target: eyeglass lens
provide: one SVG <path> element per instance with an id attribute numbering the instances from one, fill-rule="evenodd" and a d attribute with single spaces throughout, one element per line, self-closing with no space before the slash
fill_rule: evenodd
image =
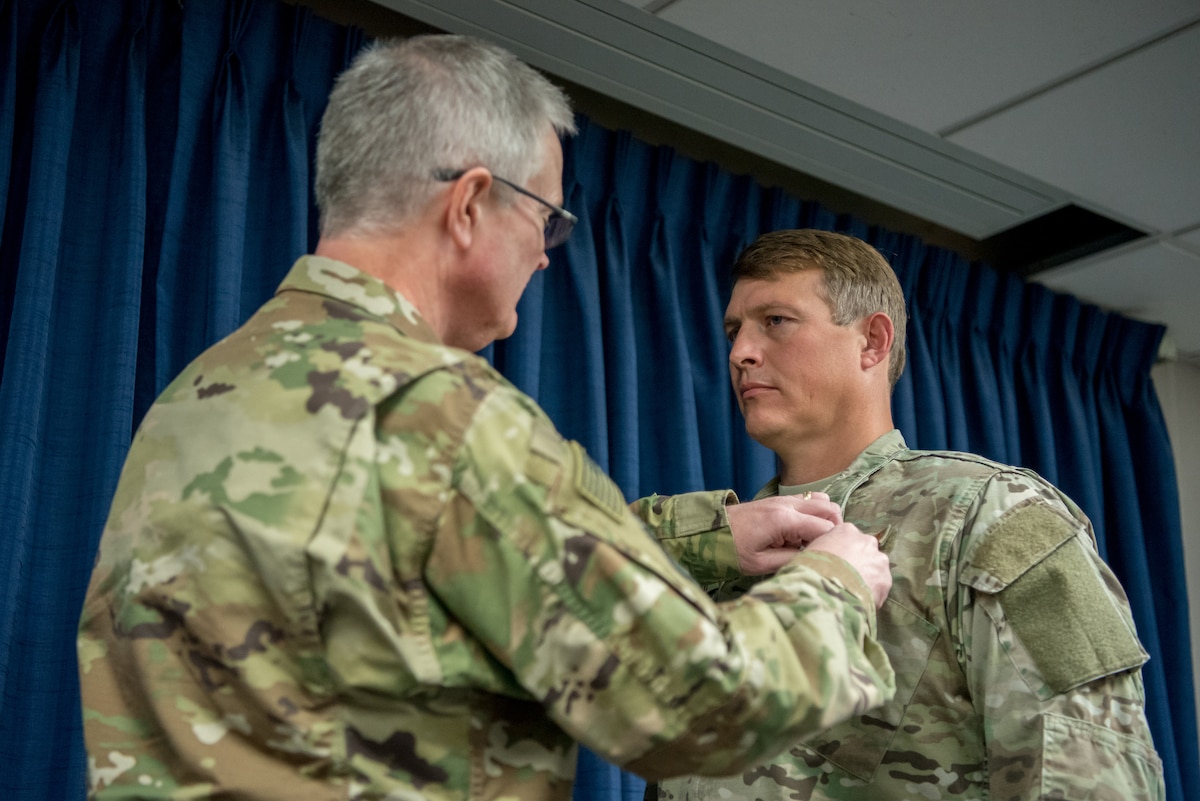
<path id="1" fill-rule="evenodd" d="M 574 226 L 574 221 L 558 213 L 553 213 L 547 221 L 544 232 L 545 248 L 550 249 L 562 244 L 569 238 Z"/>

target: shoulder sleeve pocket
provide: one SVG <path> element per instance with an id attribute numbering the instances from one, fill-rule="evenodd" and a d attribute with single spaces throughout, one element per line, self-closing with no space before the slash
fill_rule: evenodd
<path id="1" fill-rule="evenodd" d="M 962 581 L 982 593 L 981 604 L 1001 630 L 1010 629 L 1014 643 L 1010 653 L 1028 680 L 1039 678 L 1049 692 L 1055 695 L 1107 675 L 1141 666 L 1148 657 L 1138 641 L 1124 597 L 1117 597 L 1108 587 L 1117 585 L 1114 579 L 1106 581 L 1107 568 L 1078 535 L 1078 523 L 1057 510 L 1040 503 L 1025 503 L 1012 508 L 993 526 L 972 557 L 970 569 L 963 572 Z"/>

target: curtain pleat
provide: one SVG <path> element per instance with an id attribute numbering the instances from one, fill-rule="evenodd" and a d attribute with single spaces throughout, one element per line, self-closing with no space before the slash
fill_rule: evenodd
<path id="1" fill-rule="evenodd" d="M 0 638 L 5 651 L 20 643 L 20 659 L 5 658 L 0 739 L 8 758 L 25 769 L 0 771 L 0 788 L 36 786 L 49 798 L 70 797 L 84 778 L 83 753 L 67 746 L 78 737 L 80 723 L 75 674 L 72 618 L 78 612 L 97 536 L 95 512 L 108 505 L 129 436 L 145 214 L 144 134 L 142 93 L 146 68 L 140 19 L 95 14 L 89 5 L 67 2 L 48 10 L 33 62 L 30 103 L 19 111 L 30 127 L 25 177 L 13 183 L 7 209 L 23 214 L 23 233 L 3 246 L 5 270 L 15 265 L 14 310 L 6 346 L 11 356 L 0 392 L 0 415 L 5 453 L 0 469 L 6 523 L 12 502 L 22 507 L 13 525 L 0 524 L 5 570 L 5 611 Z M 39 730 L 55 733 L 55 740 L 28 735 Z"/>
<path id="2" fill-rule="evenodd" d="M 635 390 L 639 396 L 638 415 L 640 420 L 655 422 L 642 428 L 639 437 L 639 469 L 643 476 L 670 476 L 670 480 L 658 484 L 660 492 L 668 494 L 704 485 L 700 439 L 700 430 L 689 348 L 692 338 L 718 321 L 709 319 L 699 327 L 685 327 L 683 311 L 689 306 L 677 278 L 684 273 L 678 269 L 684 246 L 676 238 L 690 229 L 685 220 L 667 220 L 660 211 L 653 221 L 647 263 L 639 269 L 634 284 L 640 295 L 639 324 L 635 330 L 636 343 L 651 345 L 653 356 L 639 359 Z"/>
<path id="3" fill-rule="evenodd" d="M 992 410 L 990 425 L 974 427 L 971 450 L 994 455 L 998 461 L 1008 461 L 1010 450 L 1007 443 L 1018 439 L 1017 418 L 1012 403 L 1006 403 L 997 367 L 1004 365 L 995 331 L 998 324 L 996 299 L 999 294 L 999 274 L 990 270 L 968 271 L 967 283 L 958 301 L 961 305 L 960 326 L 957 330 L 969 378 L 963 385 L 964 403 L 973 408 Z"/>
<path id="4" fill-rule="evenodd" d="M 245 275 L 256 271 L 245 271 L 249 221 L 249 196 L 251 184 L 258 178 L 251 170 L 251 147 L 258 144 L 253 129 L 273 121 L 275 117 L 257 114 L 251 121 L 248 107 L 251 101 L 245 66 L 246 54 L 255 43 L 245 41 L 247 32 L 255 6 L 254 0 L 243 0 L 230 4 L 226 10 L 224 48 L 213 92 L 212 149 L 207 159 L 195 162 L 200 203 L 190 196 L 183 205 L 202 224 L 189 226 L 189 244 L 202 249 L 187 251 L 188 261 L 199 269 L 208 268 L 208 303 L 204 341 L 215 341 L 233 330 L 244 318 L 244 305 L 250 312 L 270 295 L 243 300 Z M 211 187 L 203 183 L 204 177 L 212 181 Z M 279 258 L 287 259 L 286 250 Z"/>
<path id="5" fill-rule="evenodd" d="M 1099 441 L 1104 466 L 1104 518 L 1107 541 L 1107 557 L 1134 604 L 1134 617 L 1151 661 L 1145 666 L 1148 719 L 1161 755 L 1169 781 L 1177 777 L 1178 784 L 1168 783 L 1168 798 L 1187 798 L 1200 784 L 1195 756 L 1197 736 L 1192 687 L 1178 673 L 1178 665 L 1190 660 L 1191 645 L 1188 636 L 1188 610 L 1182 541 L 1173 533 L 1180 528 L 1178 490 L 1165 421 L 1149 375 L 1163 334 L 1162 328 L 1145 326 L 1117 315 L 1103 315 L 1107 323 L 1103 340 L 1105 359 L 1098 399 Z"/>
<path id="6" fill-rule="evenodd" d="M 603 324 L 600 330 L 606 391 L 602 407 L 609 440 L 600 446 L 607 451 L 607 471 L 627 495 L 634 495 L 639 479 L 638 461 L 640 424 L 635 378 L 639 369 L 639 356 L 634 333 L 636 306 L 630 254 L 638 252 L 639 242 L 629 240 L 641 230 L 634 222 L 638 212 L 629 208 L 638 200 L 636 186 L 624 190 L 622 179 L 646 167 L 628 158 L 628 151 L 635 145 L 628 136 L 612 136 L 611 172 L 607 175 L 616 185 L 610 188 L 602 185 L 595 187 L 600 213 L 597 223 L 596 258 L 583 254 L 590 270 L 598 259 L 607 269 L 599 271 Z M 544 392 L 539 397 L 550 396 Z"/>
<path id="7" fill-rule="evenodd" d="M 1076 437 L 1087 445 L 1069 472 L 1073 498 L 1086 510 L 1101 510 L 1105 508 L 1105 477 L 1107 473 L 1102 454 L 1102 423 L 1100 416 L 1099 377 L 1105 360 L 1113 357 L 1105 350 L 1103 333 L 1108 315 L 1096 307 L 1079 305 L 1080 311 L 1074 346 L 1071 356 L 1084 421 L 1082 437 Z M 1098 551 L 1107 560 L 1107 547 L 1102 522 L 1097 528 Z M 1149 448 L 1161 453 L 1161 443 L 1150 443 Z M 1147 375 L 1150 365 L 1146 365 Z M 1100 431 L 1101 435 L 1091 435 Z"/>
<path id="8" fill-rule="evenodd" d="M 3 45 L 0 49 L 0 135 L 0 244 L 4 240 L 3 222 L 6 218 L 5 212 L 8 201 L 10 177 L 13 165 L 13 142 L 16 116 L 17 90 L 16 84 L 18 47 L 17 40 L 16 5 L 14 0 L 0 0 L 0 41 Z M 0 323 L 6 324 L 11 312 L 11 303 L 4 303 L 0 308 Z M 0 277 L 1 298 L 11 299 L 8 282 Z M 0 376 L 3 372 L 3 354 L 0 352 Z"/>
<path id="9" fill-rule="evenodd" d="M 945 424 L 947 418 L 941 375 L 956 365 L 939 366 L 937 359 L 938 348 L 937 339 L 942 327 L 940 322 L 944 307 L 937 297 L 940 275 L 933 269 L 936 265 L 927 264 L 919 255 L 911 262 L 894 263 L 905 291 L 910 321 L 907 333 L 908 345 L 908 365 L 900 383 L 909 382 L 912 394 L 894 413 L 895 422 L 909 440 L 910 446 L 942 450 L 950 446 Z M 933 369 L 920 369 L 919 365 L 933 366 Z"/>
<path id="10" fill-rule="evenodd" d="M 222 3 L 187 3 L 181 25 L 177 107 L 178 122 L 172 142 L 167 191 L 157 275 L 154 366 L 156 390 L 165 386 L 187 362 L 188 355 L 199 353 L 205 344 L 216 340 L 208 316 L 210 275 L 223 268 L 212 263 L 215 229 L 212 219 L 222 206 L 222 198 L 214 193 L 211 151 L 216 147 L 211 119 L 213 88 L 221 74 L 222 57 L 228 54 L 220 35 L 222 18 L 227 12 Z M 241 289 L 239 284 L 224 289 L 226 296 Z M 216 301 L 215 306 L 229 306 Z"/>
<path id="11" fill-rule="evenodd" d="M 35 726 L 42 711 L 58 718 L 58 690 L 45 680 L 60 676 L 69 647 L 63 620 L 55 620 L 46 601 L 63 577 L 52 546 L 37 535 L 54 524 L 57 515 L 50 495 L 62 495 L 57 486 L 45 480 L 42 467 L 57 454 L 46 451 L 45 428 L 53 423 L 46 401 L 53 393 L 54 356 L 60 349 L 54 336 L 57 289 L 61 280 L 59 254 L 65 223 L 69 155 L 79 78 L 79 20 L 73 3 L 57 8 L 44 29 L 34 66 L 40 81 L 27 122 L 32 130 L 25 181 L 13 181 L 7 206 L 22 213 L 19 256 L 7 261 L 5 269 L 15 269 L 14 305 L 7 335 L 4 381 L 0 388 L 0 437 L 6 457 L 0 467 L 0 513 L 9 525 L 0 524 L 0 604 L 0 652 L 4 669 L 0 671 L 0 744 L 3 758 L 22 765 L 37 757 L 34 747 L 24 733 Z M 34 768 L 36 779 L 62 785 L 43 764 Z M 0 772 L 0 789 L 9 789 L 14 779 L 8 771 Z M 39 636 L 44 629 L 58 636 Z"/>
<path id="12" fill-rule="evenodd" d="M 682 332 L 689 362 L 690 392 L 695 413 L 692 423 L 698 443 L 697 476 L 686 478 L 686 486 L 716 487 L 722 483 L 717 478 L 724 477 L 732 484 L 732 475 L 727 468 L 719 469 L 718 465 L 735 465 L 734 440 L 726 433 L 731 422 L 740 417 L 732 392 L 713 392 L 712 388 L 724 385 L 728 380 L 728 346 L 723 326 L 728 271 L 717 260 L 732 252 L 732 231 L 728 225 L 712 226 L 710 215 L 687 214 L 682 221 L 676 263 L 690 268 L 679 271 Z M 687 209 L 689 196 L 705 207 L 721 207 L 729 202 L 730 180 L 715 165 L 691 163 L 692 182 L 687 195 L 677 198 L 676 206 Z"/>
<path id="13" fill-rule="evenodd" d="M 231 330 L 270 295 L 292 261 L 317 241 L 310 172 L 317 125 L 334 78 L 366 41 L 362 33 L 315 18 L 309 10 L 266 0 L 173 3 L 150 0 L 0 0 L 0 444 L 0 797 L 47 801 L 83 799 L 85 762 L 81 738 L 73 634 L 96 545 L 131 434 L 156 393 L 199 351 Z M 1166 430 L 1148 374 L 1162 331 L 1023 283 L 908 236 L 885 230 L 579 118 L 581 134 L 565 143 L 564 203 L 582 217 L 571 242 L 555 250 L 520 302 L 518 332 L 484 352 L 514 383 L 537 398 L 566 436 L 579 440 L 629 496 L 731 486 L 746 498 L 775 473 L 774 455 L 748 438 L 728 383 L 727 348 L 721 324 L 734 257 L 761 232 L 790 226 L 853 232 L 878 247 L 895 266 L 910 304 L 909 365 L 892 398 L 896 422 L 914 447 L 964 449 L 1038 470 L 1059 484 L 1094 520 L 1100 547 L 1127 589 L 1151 661 L 1146 668 L 1147 708 L 1173 799 L 1200 784 L 1177 488 Z M 644 783 L 585 751 L 580 758 L 576 796 L 581 801 L 637 801 Z"/>

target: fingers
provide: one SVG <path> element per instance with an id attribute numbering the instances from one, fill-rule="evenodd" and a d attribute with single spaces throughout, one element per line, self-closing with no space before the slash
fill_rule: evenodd
<path id="1" fill-rule="evenodd" d="M 883 604 L 892 586 L 891 566 L 887 556 L 879 550 L 879 541 L 873 536 L 865 534 L 851 524 L 844 523 L 833 527 L 825 534 L 811 542 L 807 549 L 811 551 L 825 551 L 840 557 L 850 564 L 861 576 L 870 589 L 877 609 Z"/>
<path id="2" fill-rule="evenodd" d="M 746 575 L 758 575 L 776 571 L 813 540 L 829 531 L 834 526 L 842 523 L 841 510 L 825 493 L 814 492 L 803 495 L 787 496 L 776 496 L 729 506 L 727 511 L 741 572 Z"/>
<path id="3" fill-rule="evenodd" d="M 843 522 L 840 506 L 832 501 L 829 495 L 823 492 L 806 492 L 799 495 L 777 496 L 782 500 L 792 505 L 795 511 L 824 519 L 835 525 Z"/>
<path id="4" fill-rule="evenodd" d="M 804 550 L 803 546 L 795 547 L 777 547 L 742 556 L 741 572 L 746 575 L 765 575 L 775 573 L 789 563 L 796 555 Z"/>

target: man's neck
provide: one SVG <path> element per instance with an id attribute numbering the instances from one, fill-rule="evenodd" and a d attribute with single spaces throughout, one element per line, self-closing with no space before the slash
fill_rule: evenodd
<path id="1" fill-rule="evenodd" d="M 787 451 L 776 451 L 780 464 L 780 483 L 786 485 L 800 485 L 816 482 L 833 476 L 849 467 L 859 455 L 877 439 L 895 428 L 889 414 L 868 425 L 838 428 L 819 437 L 789 444 Z"/>

